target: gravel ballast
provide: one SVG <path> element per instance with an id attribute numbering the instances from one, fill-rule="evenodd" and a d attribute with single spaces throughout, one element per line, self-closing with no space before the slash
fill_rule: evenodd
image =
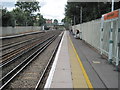
<path id="1" fill-rule="evenodd" d="M 26 69 L 19 74 L 8 86 L 8 88 L 35 88 L 36 85 L 39 79 L 42 72 L 47 64 L 47 63 L 55 48 L 60 39 L 59 35 L 58 37 L 45 51 L 41 54 L 27 67 L 26 68 Z"/>

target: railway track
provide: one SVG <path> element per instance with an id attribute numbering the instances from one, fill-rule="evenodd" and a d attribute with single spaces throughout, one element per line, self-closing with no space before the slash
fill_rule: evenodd
<path id="1" fill-rule="evenodd" d="M 45 68 L 41 74 L 41 75 L 35 87 L 35 90 L 39 90 L 40 88 L 44 88 L 45 83 L 47 79 L 47 78 L 44 77 L 48 77 L 48 73 L 50 70 L 54 59 L 57 51 L 62 38 L 61 37 L 53 52 L 50 58 L 49 59 L 47 64 Z M 60 34 L 63 35 L 63 33 Z M 43 84 L 43 82 L 44 82 L 44 83 Z"/>
<path id="2" fill-rule="evenodd" d="M 0 68 L 2 68 L 3 69 L 3 74 L 4 74 L 4 71 L 10 70 L 10 68 L 8 68 L 10 63 L 17 62 L 19 63 L 20 61 L 23 61 L 18 59 L 23 59 L 30 55 L 30 54 L 33 54 L 31 52 L 34 52 L 34 50 L 33 50 L 34 48 L 36 49 L 42 46 L 37 47 L 38 45 L 41 45 L 44 41 L 42 42 L 42 40 L 44 40 L 45 39 L 45 37 L 40 40 L 32 44 L 32 45 L 28 45 L 27 49 L 26 48 L 22 48 L 21 50 L 20 49 L 19 50 L 17 50 L 18 52 L 17 53 L 14 52 L 14 53 L 12 53 L 12 55 L 10 55 L 8 54 L 2 63 L 0 63 Z M 7 70 L 4 70 L 4 66 L 5 68 L 8 68 Z M 20 52 L 22 50 L 22 52 Z M 14 53 L 16 54 L 14 55 Z M 12 57 L 11 59 L 10 57 Z M 49 34 L 46 34 L 49 35 Z M 26 54 L 28 54 L 26 55 Z M 17 55 L 16 55 L 17 54 Z M 18 61 L 19 61 L 19 62 Z M 14 66 L 14 65 L 13 66 Z"/>
<path id="3" fill-rule="evenodd" d="M 2 54 L 0 57 L 1 58 L 6 54 L 13 52 L 16 48 L 22 47 L 26 45 L 31 42 L 39 40 L 41 37 L 44 37 L 42 36 L 46 34 L 44 33 L 39 34 L 41 35 L 37 34 L 38 35 L 33 37 L 33 35 L 31 39 L 31 37 L 29 37 L 30 39 L 25 38 L 28 40 L 23 40 L 19 41 L 18 39 L 18 41 L 13 43 L 9 43 L 5 45 L 4 44 L 1 48 L 0 46 L 0 52 L 1 50 Z M 16 38 L 16 40 L 17 40 L 17 39 Z"/>
<path id="4" fill-rule="evenodd" d="M 11 49 L 11 47 L 15 48 L 15 49 L 10 50 L 8 49 L 7 52 L 6 51 L 3 55 L 2 53 L 2 56 L 0 56 L 0 61 L 3 65 L 5 63 L 3 62 L 9 61 L 7 60 L 15 57 L 15 56 L 21 53 L 30 48 L 39 42 L 43 39 L 44 39 L 44 37 L 45 35 L 48 36 L 52 33 L 48 33 L 48 34 L 44 34 L 39 37 L 28 40 L 25 41 L 27 42 L 23 41 L 22 43 L 26 43 L 22 45 L 21 44 L 21 43 L 22 42 L 14 44 L 8 47 L 8 46 L 5 48 L 9 48 Z M 21 46 L 16 49 L 15 47 L 17 45 L 19 45 L 20 43 L 20 45 Z M 1 52 L 3 53 L 3 51 Z M 28 44 L 28 42 L 29 42 L 29 43 Z"/>
<path id="5" fill-rule="evenodd" d="M 27 66 L 40 54 L 55 40 L 57 38 L 58 34 L 56 35 L 54 35 L 48 38 L 42 42 L 38 43 L 40 44 L 36 44 L 36 45 L 34 48 L 38 47 L 37 46 L 41 46 L 39 47 L 35 50 L 34 49 L 34 53 L 30 53 L 27 57 L 28 58 L 24 59 L 21 63 L 20 61 L 18 65 L 17 65 L 8 72 L 4 74 L 4 76 L 0 79 L 0 83 L 3 83 L 1 87 L 0 88 L 0 89 L 4 89 L 6 85 L 8 85 L 12 80 L 14 78 L 24 69 L 25 69 L 26 65 Z M 5 64 L 2 64 L 2 66 L 0 66 L 2 68 L 6 67 L 6 64 L 8 67 L 9 64 L 14 63 L 15 63 L 15 60 L 11 61 L 13 60 L 10 61 Z M 56 48 L 57 50 L 57 47 Z M 4 69 L 3 70 L 4 72 Z"/>
<path id="6" fill-rule="evenodd" d="M 19 54 L 13 58 L 9 60 L 7 60 L 3 62 L 0 64 L 0 68 L 5 69 L 3 68 L 7 66 L 8 68 L 8 64 L 14 62 L 16 60 L 17 60 L 17 62 L 20 57 L 24 57 L 24 58 L 28 56 L 26 55 L 28 52 L 31 52 L 31 50 L 35 49 L 33 48 L 38 49 L 35 47 L 39 46 L 40 48 L 40 44 L 41 45 L 46 41 L 50 39 L 51 38 L 47 38 L 47 39 L 41 42 L 35 43 L 34 44 L 31 48 L 29 45 L 29 48 L 23 52 Z M 30 54 L 31 54 L 32 53 L 30 53 Z M 21 60 L 20 59 L 20 61 L 21 61 Z"/>
<path id="7" fill-rule="evenodd" d="M 19 54 L 21 52 L 27 49 L 27 48 L 29 48 L 30 46 L 29 47 L 27 46 L 28 45 L 28 42 L 31 42 L 29 43 L 32 46 L 32 43 L 34 43 L 37 42 L 39 39 L 36 39 L 36 40 L 34 39 L 35 41 L 32 41 L 33 39 L 30 40 L 25 42 L 25 41 L 21 43 L 21 42 L 14 45 L 11 45 L 11 46 L 5 48 L 6 49 L 6 48 L 11 48 L 11 47 L 14 47 L 18 45 L 20 45 L 20 47 L 16 49 L 11 50 L 3 54 L 2 54 L 0 61 L 2 62 L 2 61 L 5 61 L 6 59 L 11 58 L 12 56 L 15 56 L 16 54 Z M 21 45 L 21 44 L 26 43 L 27 44 Z M 3 49 L 4 49 L 4 48 Z M 2 60 L 1 60 L 2 59 Z"/>
<path id="8" fill-rule="evenodd" d="M 0 48 L 1 51 L 5 50 L 14 46 L 16 46 L 30 41 L 33 40 L 38 39 L 36 38 L 32 38 L 27 40 L 19 42 L 15 43 L 17 42 L 13 43 L 9 43 L 1 47 Z"/>
<path id="9" fill-rule="evenodd" d="M 3 48 L 8 46 L 12 44 L 17 44 L 15 43 L 22 42 L 20 41 L 28 38 L 29 38 L 29 39 L 35 36 L 40 36 L 38 35 L 42 34 L 46 32 L 31 32 L 33 33 L 19 34 L 21 35 L 8 36 L 0 38 L 1 41 L 2 39 L 2 45 L 0 45 L 0 48 Z M 17 37 L 17 42 L 16 40 Z M 6 41 L 7 41 L 7 42 L 6 43 Z"/>

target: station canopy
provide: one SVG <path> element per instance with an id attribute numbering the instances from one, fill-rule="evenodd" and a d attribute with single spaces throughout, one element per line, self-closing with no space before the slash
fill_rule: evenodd
<path id="1" fill-rule="evenodd" d="M 112 2 L 112 0 L 69 0 L 66 2 Z M 114 0 L 114 2 L 119 2 L 120 0 Z"/>
<path id="2" fill-rule="evenodd" d="M 37 0 L 16 0 L 19 2 L 35 2 L 39 0 Z"/>

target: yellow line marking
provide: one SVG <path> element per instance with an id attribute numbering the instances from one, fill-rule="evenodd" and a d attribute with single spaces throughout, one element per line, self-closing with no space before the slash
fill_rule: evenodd
<path id="1" fill-rule="evenodd" d="M 93 90 L 93 87 L 87 74 L 82 63 L 80 59 L 74 46 L 70 38 L 69 36 L 69 38 L 70 42 L 75 53 L 78 61 L 82 70 L 84 76 L 86 80 L 87 84 L 90 89 L 91 90 Z"/>
<path id="2" fill-rule="evenodd" d="M 70 56 L 69 54 L 70 58 L 70 63 L 71 71 L 73 86 L 73 88 L 87 88 L 85 89 L 89 88 L 87 84 L 86 80 L 84 76 L 81 68 L 76 56 L 76 54 L 75 54 L 69 39 L 68 40 L 68 48 L 69 52 Z"/>

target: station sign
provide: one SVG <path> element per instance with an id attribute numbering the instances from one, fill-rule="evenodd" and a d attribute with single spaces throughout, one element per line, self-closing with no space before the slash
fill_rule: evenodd
<path id="1" fill-rule="evenodd" d="M 114 19 L 119 17 L 119 10 L 115 10 L 115 11 L 108 13 L 104 15 L 104 20 Z"/>

